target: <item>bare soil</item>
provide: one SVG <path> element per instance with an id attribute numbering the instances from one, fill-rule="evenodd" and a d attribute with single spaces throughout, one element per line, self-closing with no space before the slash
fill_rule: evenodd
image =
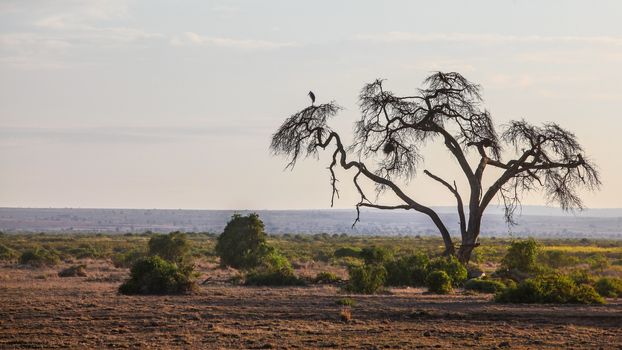
<path id="1" fill-rule="evenodd" d="M 335 302 L 346 296 L 333 286 L 319 286 L 288 288 L 254 288 L 231 285 L 223 282 L 232 273 L 209 266 L 202 266 L 203 279 L 212 277 L 192 295 L 168 296 L 124 296 L 117 294 L 118 286 L 128 270 L 115 268 L 105 261 L 88 261 L 87 277 L 60 278 L 56 274 L 66 265 L 51 269 L 18 268 L 14 265 L 0 266 L 0 349 L 47 348 L 125 348 L 296 349 L 332 348 L 347 349 L 495 349 L 622 349 L 622 301 L 609 299 L 606 306 L 530 305 L 502 305 L 491 302 L 490 296 L 457 294 L 449 296 L 430 295 L 419 289 L 391 289 L 388 294 L 370 296 L 348 295 L 357 302 L 351 309 L 352 320 L 345 322 L 340 316 L 343 307 Z"/>

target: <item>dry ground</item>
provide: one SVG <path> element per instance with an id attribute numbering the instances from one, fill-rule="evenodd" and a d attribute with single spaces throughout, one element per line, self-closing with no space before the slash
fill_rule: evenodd
<path id="1" fill-rule="evenodd" d="M 89 263 L 87 278 L 60 278 L 55 275 L 62 267 L 51 269 L 29 269 L 6 265 L 0 267 L 0 349 L 51 348 L 220 348 L 244 349 L 261 348 L 417 349 L 503 348 L 520 349 L 622 349 L 622 301 L 610 300 L 607 306 L 549 306 L 501 305 L 490 302 L 487 296 L 457 294 L 449 297 L 428 295 L 417 289 L 393 289 L 388 295 L 366 296 L 349 296 L 357 302 L 352 309 L 353 321 L 341 322 L 339 315 L 342 307 L 335 302 L 344 296 L 333 286 L 319 286 L 296 288 L 251 288 L 222 284 L 228 272 L 203 266 L 203 272 L 214 277 L 194 295 L 174 296 L 120 296 L 115 291 L 127 272 L 100 261 Z"/>

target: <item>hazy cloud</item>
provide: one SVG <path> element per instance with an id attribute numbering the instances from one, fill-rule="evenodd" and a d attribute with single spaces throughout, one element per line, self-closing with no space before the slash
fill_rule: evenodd
<path id="1" fill-rule="evenodd" d="M 78 127 L 58 128 L 36 127 L 0 127 L 0 139 L 7 141 L 31 140 L 71 143 L 115 143 L 119 142 L 130 143 L 158 143 L 178 141 L 185 138 L 204 137 L 215 137 L 227 135 L 228 138 L 233 135 L 246 136 L 263 132 L 262 128 L 246 128 L 234 125 L 219 125 L 215 126 L 185 127 L 181 126 L 152 126 L 144 127 L 140 126 L 120 127 Z"/>
<path id="2" fill-rule="evenodd" d="M 171 39 L 171 44 L 176 45 L 193 45 L 210 46 L 230 48 L 241 49 L 276 49 L 286 47 L 291 47 L 298 46 L 298 44 L 291 42 L 279 42 L 263 40 L 243 39 L 238 39 L 222 37 L 203 36 L 193 32 L 185 32 L 182 37 L 175 37 Z"/>
<path id="3" fill-rule="evenodd" d="M 489 34 L 467 33 L 427 33 L 405 32 L 395 31 L 377 34 L 358 34 L 354 39 L 366 41 L 387 43 L 410 42 L 428 42 L 432 43 L 443 42 L 464 42 L 482 44 L 526 43 L 534 44 L 539 43 L 574 43 L 604 45 L 622 45 L 622 37 L 614 36 L 553 36 L 525 35 L 521 36 L 515 35 Z"/>

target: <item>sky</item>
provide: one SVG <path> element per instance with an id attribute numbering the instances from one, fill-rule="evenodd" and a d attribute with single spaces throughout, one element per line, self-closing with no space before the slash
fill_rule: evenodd
<path id="1" fill-rule="evenodd" d="M 307 91 L 314 90 L 319 104 L 333 100 L 345 108 L 330 124 L 348 140 L 358 115 L 357 96 L 363 85 L 378 78 L 386 79 L 385 86 L 397 94 L 412 94 L 432 71 L 457 71 L 482 86 L 485 105 L 499 126 L 521 117 L 536 124 L 553 121 L 574 132 L 602 173 L 602 190 L 583 194 L 586 206 L 596 208 L 622 207 L 622 156 L 622 105 L 622 1 L 521 1 L 517 0 L 463 1 L 258 1 L 210 0 L 196 1 L 124 0 L 0 0 L 0 207 L 20 207 L 256 209 L 298 209 L 331 207 L 327 156 L 303 161 L 292 171 L 284 169 L 287 160 L 271 155 L 268 148 L 272 134 L 287 117 L 310 104 Z M 453 196 L 421 173 L 407 185 L 407 193 L 425 205 L 454 205 Z M 466 186 L 455 163 L 444 149 L 430 144 L 422 168 Z M 339 171 L 341 196 L 334 206 L 349 209 L 359 200 L 348 173 Z M 548 204 L 539 192 L 526 195 L 522 204 Z M 383 203 L 395 202 L 388 196 Z"/>

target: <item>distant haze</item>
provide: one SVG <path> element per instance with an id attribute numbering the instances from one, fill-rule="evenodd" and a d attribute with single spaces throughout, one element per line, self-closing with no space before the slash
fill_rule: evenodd
<path id="1" fill-rule="evenodd" d="M 220 233 L 234 212 L 244 214 L 250 212 L 245 210 L 236 211 L 125 209 L 38 209 L 0 208 L 0 230 L 9 233 L 29 232 L 74 233 L 92 232 L 113 233 L 141 233 L 149 230 L 155 232 L 186 231 Z M 321 233 L 359 235 L 438 235 L 438 231 L 428 217 L 412 211 L 394 211 L 362 210 L 361 221 L 352 227 L 357 214 L 352 210 L 298 210 L 294 211 L 262 210 L 258 212 L 266 227 L 266 231 L 271 234 L 317 234 Z M 518 217 L 518 226 L 508 227 L 504 221 L 501 209 L 493 207 L 485 217 L 482 229 L 482 236 L 527 236 L 567 238 L 622 238 L 622 209 L 594 210 L 576 215 L 566 214 L 559 215 L 559 211 L 553 208 L 533 207 L 525 207 L 522 216 Z M 456 231 L 458 218 L 450 207 L 437 208 L 441 217 L 448 225 L 453 235 L 458 235 Z"/>
<path id="2" fill-rule="evenodd" d="M 457 71 L 482 86 L 485 105 L 500 125 L 522 117 L 536 124 L 553 121 L 574 132 L 602 173 L 602 191 L 584 194 L 585 204 L 593 208 L 622 208 L 622 157 L 618 154 L 622 146 L 622 44 L 622 1 L 532 1 L 498 0 L 464 1 L 330 1 L 218 0 L 174 2 L 139 0 L 4 0 L 0 6 L 0 207 L 260 209 L 329 208 L 330 194 L 326 157 L 302 161 L 294 171 L 283 171 L 285 159 L 272 157 L 268 150 L 271 135 L 287 116 L 309 105 L 308 90 L 314 91 L 319 104 L 334 100 L 346 109 L 330 125 L 347 136 L 358 116 L 357 95 L 363 85 L 377 78 L 387 78 L 386 87 L 398 94 L 412 94 L 431 71 Z M 432 180 L 420 175 L 405 191 L 420 203 L 435 206 L 454 205 L 453 195 Z M 429 144 L 422 168 L 456 182 L 462 191 L 468 187 L 445 149 Z M 338 172 L 341 198 L 335 202 L 335 208 L 351 208 L 359 200 L 348 173 Z M 536 192 L 525 195 L 522 204 L 545 205 L 546 199 Z M 382 203 L 396 203 L 389 196 Z"/>

